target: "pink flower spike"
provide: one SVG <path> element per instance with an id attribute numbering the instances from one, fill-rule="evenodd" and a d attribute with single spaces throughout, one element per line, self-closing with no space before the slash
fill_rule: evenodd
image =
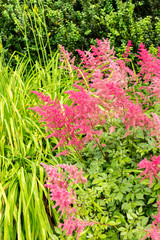
<path id="1" fill-rule="evenodd" d="M 153 223 L 152 226 L 152 228 L 150 229 L 145 229 L 145 230 L 147 233 L 143 238 L 142 240 L 146 240 L 144 239 L 151 237 L 151 239 L 155 240 L 159 240 L 160 238 L 160 230 L 158 224 L 156 227 Z"/>
<path id="2" fill-rule="evenodd" d="M 104 145 L 102 142 L 101 146 L 106 147 L 107 147 L 105 143 Z"/>
<path id="3" fill-rule="evenodd" d="M 61 224 L 57 227 L 61 227 L 63 226 L 62 232 L 63 231 L 67 230 L 66 231 L 66 236 L 71 235 L 72 235 L 74 231 L 77 231 L 77 240 L 79 240 L 80 233 L 84 230 L 85 227 L 90 226 L 95 224 L 95 222 L 89 222 L 85 220 L 80 220 L 75 217 L 71 216 L 70 218 L 70 216 L 66 219 L 65 219 L 64 223 Z"/>
<path id="4" fill-rule="evenodd" d="M 115 131 L 116 126 L 115 128 L 115 126 L 111 126 L 109 129 L 110 133 L 116 132 Z"/>
<path id="5" fill-rule="evenodd" d="M 130 49 L 132 45 L 133 46 L 131 43 L 131 40 L 129 40 L 127 46 L 125 53 L 121 55 L 125 58 L 129 58 L 128 57 L 130 53 Z"/>
<path id="6" fill-rule="evenodd" d="M 138 167 L 138 169 L 144 169 L 142 168 L 146 169 L 136 178 L 142 177 L 140 176 L 144 176 L 141 180 L 141 181 L 146 178 L 149 178 L 150 182 L 149 180 L 149 188 L 151 187 L 152 181 L 155 176 L 156 178 L 160 179 L 158 175 L 157 175 L 160 171 L 160 167 L 157 166 L 160 164 L 160 154 L 158 157 L 154 156 L 155 157 L 151 157 L 151 161 L 148 161 L 146 158 L 139 162 Z"/>

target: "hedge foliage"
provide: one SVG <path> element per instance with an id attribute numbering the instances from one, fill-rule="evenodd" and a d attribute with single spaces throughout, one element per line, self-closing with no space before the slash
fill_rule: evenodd
<path id="1" fill-rule="evenodd" d="M 7 58 L 15 51 L 22 53 L 30 52 L 32 58 L 35 59 L 37 56 L 37 48 L 41 51 L 44 47 L 47 52 L 56 50 L 58 44 L 62 44 L 67 50 L 72 51 L 77 48 L 82 49 L 90 49 L 90 44 L 94 44 L 96 38 L 108 38 L 113 46 L 121 53 L 129 40 L 131 40 L 136 49 L 142 41 L 147 47 L 152 48 L 160 43 L 160 4 L 159 0 L 142 0 L 138 1 L 134 0 L 128 0 L 124 1 L 120 0 L 59 0 L 0 0 L 0 34 L 6 57 Z"/>

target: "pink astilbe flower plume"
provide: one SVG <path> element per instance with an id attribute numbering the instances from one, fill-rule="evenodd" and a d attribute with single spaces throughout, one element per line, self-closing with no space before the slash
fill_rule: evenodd
<path id="1" fill-rule="evenodd" d="M 127 44 L 127 46 L 126 51 L 121 55 L 125 58 L 129 58 L 128 57 L 130 54 L 130 48 L 134 45 L 131 44 L 131 40 L 129 40 Z"/>
<path id="2" fill-rule="evenodd" d="M 127 67 L 125 61 L 116 59 L 114 49 L 110 49 L 110 44 L 107 39 L 99 40 L 97 38 L 97 47 L 91 45 L 91 52 L 77 50 L 81 57 L 81 67 L 76 67 L 70 57 L 70 55 L 61 45 L 61 54 L 62 62 L 66 58 L 71 65 L 70 67 L 77 70 L 77 82 L 74 86 L 74 90 L 67 91 L 68 97 L 71 101 L 71 104 L 61 104 L 56 98 L 53 102 L 48 96 L 44 96 L 43 93 L 34 92 L 40 99 L 44 103 L 37 107 L 32 107 L 31 109 L 37 112 L 41 117 L 41 121 L 44 122 L 47 127 L 47 131 L 51 132 L 46 138 L 54 137 L 58 139 L 58 144 L 53 149 L 60 147 L 64 148 L 68 146 L 73 146 L 77 151 L 81 152 L 85 145 L 90 141 L 94 140 L 94 138 L 101 135 L 103 132 L 96 127 L 108 122 L 108 118 L 115 118 L 120 119 L 125 126 L 127 131 L 124 137 L 130 134 L 130 128 L 140 127 L 151 131 L 152 136 L 155 134 L 153 128 L 154 123 L 146 114 L 138 100 L 134 103 L 129 97 L 127 88 L 128 84 L 128 79 L 131 78 L 134 82 L 134 72 Z M 145 49 L 142 45 L 139 58 L 142 58 L 142 70 L 139 76 L 143 75 L 147 70 L 144 64 L 144 54 L 148 56 Z M 129 42 L 126 51 L 127 56 L 130 52 L 131 42 Z M 69 153 L 67 149 L 59 153 L 65 155 Z M 154 60 L 150 62 L 156 62 L 155 58 Z M 81 86 L 77 84 L 80 82 L 81 82 Z"/>
<path id="3" fill-rule="evenodd" d="M 158 58 L 154 57 L 151 53 L 150 55 L 149 52 L 146 48 L 145 50 L 145 46 L 142 42 L 140 45 L 138 58 L 140 59 L 140 62 L 137 63 L 141 66 L 141 69 L 138 75 L 139 78 L 144 80 L 144 82 L 151 82 L 149 86 L 148 87 L 144 87 L 151 93 L 151 96 L 155 96 L 159 98 L 160 98 L 160 66 L 159 51 L 157 55 Z"/>
<path id="4" fill-rule="evenodd" d="M 76 66 L 78 79 L 82 79 L 81 82 L 84 82 L 83 78 L 84 76 L 88 84 L 89 88 L 92 97 L 97 95 L 96 103 L 104 107 L 105 111 L 104 120 L 105 118 L 107 122 L 107 117 L 113 117 L 122 119 L 122 121 L 126 126 L 127 133 L 124 136 L 124 137 L 130 134 L 130 127 L 135 128 L 139 126 L 140 127 L 149 129 L 151 126 L 151 120 L 147 117 L 145 113 L 142 109 L 142 107 L 137 101 L 137 104 L 133 103 L 127 95 L 126 89 L 128 85 L 128 81 L 134 82 L 135 80 L 134 71 L 127 67 L 125 60 L 118 60 L 115 56 L 114 48 L 110 49 L 110 44 L 108 40 L 103 39 L 103 41 L 97 39 L 97 47 L 91 45 L 91 52 L 85 51 L 77 50 L 81 58 L 81 68 L 79 72 Z M 129 41 L 127 47 L 124 57 L 128 57 L 130 53 L 131 41 Z M 86 71 L 87 68 L 90 71 Z M 83 72 L 83 77 L 82 76 Z"/>
<path id="5" fill-rule="evenodd" d="M 158 146 L 156 147 L 160 147 L 160 145 L 159 146 L 158 144 L 160 144 L 160 123 L 160 119 L 158 115 L 154 113 L 152 113 L 153 118 L 151 128 L 151 136 L 155 136 L 157 141 L 157 144 Z"/>
<path id="6" fill-rule="evenodd" d="M 72 216 L 71 218 L 70 216 L 66 219 L 65 219 L 64 223 L 62 223 L 58 226 L 61 227 L 63 226 L 62 231 L 65 231 L 66 229 L 66 236 L 71 235 L 72 235 L 75 230 L 77 231 L 77 240 L 79 240 L 80 233 L 84 230 L 85 227 L 90 226 L 96 224 L 93 222 L 89 222 L 85 220 L 84 221 L 80 220 L 75 217 Z"/>
<path id="7" fill-rule="evenodd" d="M 158 225 L 155 225 L 153 223 L 151 229 L 146 229 L 144 230 L 148 233 L 141 239 L 144 240 L 145 240 L 145 239 L 150 237 L 151 239 L 156 240 L 160 240 L 160 230 Z"/>
<path id="8" fill-rule="evenodd" d="M 154 156 L 155 157 L 151 157 L 151 161 L 148 161 L 147 158 L 146 158 L 139 162 L 138 167 L 138 169 L 146 169 L 137 177 L 140 178 L 141 176 L 145 176 L 140 180 L 142 181 L 144 179 L 149 178 L 149 188 L 150 188 L 154 177 L 158 178 L 159 179 L 160 179 L 158 175 L 158 174 L 160 171 L 160 167 L 157 165 L 160 165 L 160 154 L 158 157 Z"/>
<path id="9" fill-rule="evenodd" d="M 61 104 L 57 99 L 54 101 L 47 97 L 42 94 L 44 93 L 33 92 L 42 100 L 45 105 L 41 105 L 37 107 L 30 108 L 38 113 L 41 117 L 41 121 L 47 123 L 43 126 L 47 126 L 47 131 L 53 132 L 46 138 L 55 137 L 60 140 L 56 146 L 55 146 L 53 150 L 59 147 L 69 146 L 73 146 L 79 151 L 81 151 L 86 143 L 92 140 L 94 135 L 99 135 L 103 132 L 95 129 L 95 127 L 102 122 L 102 120 L 104 113 L 99 107 L 96 101 L 96 98 L 90 96 L 90 92 L 79 86 L 75 84 L 75 86 L 79 91 L 74 90 L 66 92 L 71 96 L 68 97 L 72 100 L 72 104 L 70 106 L 67 104 Z M 80 135 L 84 135 L 83 139 Z"/>
<path id="10" fill-rule="evenodd" d="M 68 191 L 68 184 L 65 178 L 65 175 L 63 171 L 60 173 L 58 172 L 58 168 L 54 167 L 53 168 L 50 164 L 49 166 L 43 163 L 41 163 L 41 164 L 45 169 L 47 173 L 47 184 L 43 185 L 50 189 L 50 192 L 51 200 L 55 201 L 55 205 L 52 207 L 54 208 L 58 206 L 59 206 L 59 208 L 58 212 L 62 211 L 61 212 L 63 216 L 64 213 L 69 213 L 71 209 L 71 204 L 75 203 L 76 199 L 76 198 L 73 191 Z"/>
<path id="11" fill-rule="evenodd" d="M 42 163 L 40 164 L 44 167 L 47 174 L 47 184 L 43 185 L 50 189 L 50 196 L 52 197 L 49 199 L 55 202 L 55 204 L 53 208 L 59 207 L 58 213 L 59 212 L 61 212 L 60 219 L 65 214 L 65 218 L 64 223 L 59 224 L 59 228 L 63 226 L 62 231 L 66 231 L 66 236 L 68 235 L 72 235 L 74 231 L 77 231 L 77 240 L 79 239 L 79 236 L 86 226 L 90 226 L 96 223 L 92 222 L 88 222 L 88 221 L 76 218 L 75 215 L 77 212 L 77 208 L 72 206 L 74 205 L 75 207 L 77 198 L 75 192 L 71 187 L 72 184 L 84 183 L 88 180 L 83 176 L 83 174 L 82 170 L 78 171 L 78 169 L 75 165 L 61 164 L 60 164 L 55 167 Z M 70 184 L 67 183 L 70 181 Z M 61 171 L 58 170 L 61 169 Z"/>
<path id="12" fill-rule="evenodd" d="M 62 46 L 61 47 L 61 58 L 64 58 L 64 54 L 66 56 L 68 61 L 71 65 L 73 69 L 77 71 L 78 81 L 79 82 L 84 82 L 85 77 L 89 84 L 90 80 L 93 82 L 96 77 L 96 74 L 94 74 L 97 71 L 99 71 L 99 76 L 101 76 L 100 78 L 106 81 L 110 78 L 112 79 L 112 82 L 119 83 L 125 87 L 129 86 L 128 85 L 128 78 L 134 79 L 134 72 L 126 66 L 125 61 L 118 60 L 118 59 L 115 55 L 115 53 L 114 48 L 110 48 L 110 43 L 107 38 L 102 40 L 96 39 L 97 41 L 97 47 L 91 45 L 91 51 L 82 51 L 78 49 L 77 50 L 81 58 L 81 61 L 80 68 L 74 65 L 72 60 L 70 60 L 70 56 Z M 129 54 L 128 46 L 130 48 L 131 44 L 130 41 L 126 50 L 126 54 Z M 65 68 L 69 69 L 69 65 Z M 92 71 L 93 74 L 91 74 Z"/>

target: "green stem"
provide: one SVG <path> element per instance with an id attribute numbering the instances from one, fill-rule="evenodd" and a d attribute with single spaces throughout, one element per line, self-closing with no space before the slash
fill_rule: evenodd
<path id="1" fill-rule="evenodd" d="M 133 147 L 134 135 L 134 131 L 133 129 L 132 141 L 131 154 L 131 158 L 132 156 Z"/>
<path id="2" fill-rule="evenodd" d="M 78 155 L 85 167 L 85 169 L 87 169 L 86 164 L 84 160 L 80 154 L 73 145 L 73 148 L 75 151 L 77 155 Z"/>

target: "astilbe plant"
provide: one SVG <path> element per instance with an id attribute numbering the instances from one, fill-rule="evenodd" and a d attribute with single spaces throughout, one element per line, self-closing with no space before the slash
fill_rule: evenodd
<path id="1" fill-rule="evenodd" d="M 142 108 L 141 103 L 135 102 L 132 101 L 128 93 L 130 89 L 127 83 L 132 83 L 134 86 L 143 80 L 145 82 L 151 81 L 150 87 L 144 85 L 143 89 L 145 88 L 149 93 L 153 93 L 152 95 L 157 97 L 155 101 L 158 101 L 159 95 L 156 95 L 156 91 L 159 92 L 159 87 L 158 83 L 160 79 L 160 74 L 159 76 L 160 68 L 159 59 L 151 55 L 145 48 L 143 44 L 140 45 L 138 57 L 139 60 L 138 63 L 141 67 L 140 71 L 136 77 L 134 71 L 127 67 L 127 63 L 131 61 L 128 58 L 130 53 L 131 41 L 129 41 L 126 51 L 123 55 L 124 59 L 116 59 L 114 49 L 110 49 L 110 44 L 108 40 L 103 39 L 103 41 L 97 39 L 97 47 L 91 45 L 91 52 L 85 51 L 77 50 L 81 58 L 81 68 L 76 67 L 73 60 L 68 53 L 61 47 L 61 58 L 62 60 L 67 58 L 71 65 L 73 69 L 77 70 L 77 79 L 78 83 L 83 82 L 90 91 L 92 95 L 92 97 L 96 96 L 98 98 L 96 100 L 98 104 L 103 105 L 108 114 L 107 116 L 112 117 L 121 118 L 123 123 L 126 125 L 127 132 L 125 136 L 129 135 L 129 129 L 132 125 L 135 129 L 137 126 L 144 127 L 150 130 L 152 129 L 152 137 L 153 133 L 154 125 L 158 126 L 155 122 L 155 117 L 152 121 L 147 116 Z M 134 94 L 140 95 L 142 99 L 146 97 L 144 95 L 140 90 Z M 159 51 L 156 57 L 159 57 Z M 68 65 L 68 70 L 70 70 Z"/>
<path id="2" fill-rule="evenodd" d="M 138 57 L 140 61 L 137 63 L 141 66 L 140 71 L 138 75 L 139 79 L 139 80 L 143 79 L 144 83 L 149 82 L 150 82 L 150 85 L 147 87 L 146 88 L 150 93 L 150 97 L 153 96 L 160 98 L 160 58 L 160 47 L 157 54 L 157 58 L 148 53 L 150 52 L 146 49 L 145 50 L 145 45 L 144 45 L 141 43 L 140 45 Z"/>
<path id="3" fill-rule="evenodd" d="M 160 238 L 160 227 L 159 229 L 160 221 L 160 195 L 158 195 L 159 199 L 158 203 L 157 201 L 158 209 L 158 216 L 154 216 L 154 215 L 152 216 L 156 219 L 152 222 L 151 228 L 150 226 L 150 229 L 145 229 L 145 230 L 147 233 L 143 238 L 142 240 L 146 240 L 145 239 L 150 237 L 151 239 L 155 240 L 159 240 Z"/>
<path id="4" fill-rule="evenodd" d="M 149 178 L 149 188 L 151 188 L 151 185 L 154 177 L 155 178 L 160 179 L 160 178 L 158 175 L 158 174 L 160 171 L 160 166 L 159 168 L 160 162 L 160 155 L 158 156 L 151 156 L 151 161 L 148 161 L 146 158 L 139 162 L 138 167 L 138 169 L 144 169 L 144 170 L 138 177 L 138 178 L 142 176 L 144 177 L 141 180 L 141 181 L 146 178 Z M 159 229 L 160 221 L 160 195 L 158 195 L 159 199 L 158 203 L 157 201 L 158 207 L 158 216 L 153 216 L 156 220 L 152 222 L 150 229 L 146 229 L 144 230 L 148 232 L 147 233 L 142 240 L 147 239 L 145 238 L 151 237 L 151 239 L 158 240 L 160 239 L 160 227 Z"/>
<path id="5" fill-rule="evenodd" d="M 130 52 L 131 42 L 129 41 L 126 51 L 123 56 L 123 59 L 117 59 L 115 55 L 114 48 L 110 49 L 110 44 L 107 39 L 102 41 L 97 39 L 97 47 L 91 45 L 91 52 L 77 50 L 81 58 L 80 68 L 74 65 L 74 58 L 71 60 L 71 55 L 60 45 L 61 55 L 61 61 L 64 61 L 70 74 L 74 71 L 77 77 L 74 85 L 74 89 L 66 92 L 69 96 L 70 101 L 69 104 L 61 104 L 58 99 L 53 100 L 39 92 L 33 91 L 44 103 L 39 106 L 30 108 L 35 111 L 41 116 L 41 120 L 47 127 L 47 131 L 51 132 L 47 138 L 55 136 L 58 140 L 58 144 L 53 148 L 63 147 L 61 154 L 69 154 L 66 146 L 72 146 L 77 151 L 81 152 L 87 143 L 91 141 L 99 142 L 98 137 L 104 132 L 98 128 L 106 123 L 110 123 L 108 130 L 111 134 L 115 130 L 116 126 L 112 125 L 112 119 L 120 119 L 126 130 L 124 137 L 132 133 L 130 129 L 140 127 L 148 132 L 152 137 L 157 136 L 157 143 L 160 138 L 160 121 L 158 115 L 153 113 L 150 117 L 145 113 L 141 99 L 145 98 L 141 88 L 136 92 L 134 88 L 139 82 L 150 83 L 149 86 L 144 86 L 145 90 L 152 94 L 152 95 L 158 103 L 160 94 L 159 88 L 160 76 L 160 50 L 158 53 L 157 58 L 152 56 L 141 43 L 138 55 L 140 68 L 139 72 L 136 77 L 134 71 L 126 65 L 130 60 L 128 59 Z M 60 226 L 64 226 L 62 230 L 66 230 L 66 234 L 72 234 L 75 229 L 77 229 L 78 235 L 85 227 L 90 225 L 90 223 L 75 218 L 76 209 L 70 207 L 76 200 L 73 190 L 67 191 L 68 184 L 64 177 L 64 172 L 58 173 L 56 168 L 48 167 L 43 164 L 49 177 L 47 186 L 51 192 L 51 199 L 56 202 L 55 206 L 60 206 L 59 211 L 68 216 Z M 151 187 L 153 176 L 158 178 L 159 166 L 159 157 L 153 156 L 149 162 L 146 158 L 138 164 L 139 169 L 146 169 L 139 175 L 145 178 L 150 178 L 150 182 L 149 187 Z M 147 230 L 147 235 L 156 240 L 159 232 L 157 217 L 151 230 Z M 61 165 L 58 166 L 65 170 L 69 171 L 70 177 L 72 167 Z M 130 95 L 131 89 L 135 98 L 134 102 Z M 83 183 L 84 179 L 80 177 L 79 179 Z M 75 178 L 74 172 L 71 178 Z M 141 96 L 140 101 L 137 96 Z"/>
<path id="6" fill-rule="evenodd" d="M 59 147 L 70 146 L 74 146 L 78 151 L 82 150 L 86 142 L 93 140 L 94 136 L 100 135 L 103 132 L 95 129 L 97 125 L 102 123 L 102 115 L 104 118 L 104 111 L 100 110 L 95 98 L 89 96 L 91 95 L 81 87 L 76 85 L 76 86 L 80 91 L 69 91 L 66 93 L 70 94 L 70 99 L 74 102 L 70 106 L 65 104 L 61 105 L 57 99 L 53 102 L 48 96 L 47 98 L 41 93 L 35 91 L 31 91 L 36 94 L 37 94 L 44 103 L 47 103 L 45 105 L 41 105 L 41 107 L 32 107 L 31 109 L 36 111 L 40 115 L 42 116 L 41 121 L 46 122 L 47 130 L 53 131 L 47 138 L 53 137 L 53 136 L 59 139 L 58 143 L 53 149 L 53 150 Z M 80 136 L 82 135 L 85 135 L 81 140 Z M 62 153 L 66 153 L 66 151 Z"/>
<path id="7" fill-rule="evenodd" d="M 148 161 L 147 158 L 146 158 L 139 162 L 138 167 L 138 169 L 145 169 L 138 177 L 138 178 L 142 176 L 144 177 L 141 180 L 141 181 L 146 178 L 149 178 L 149 188 L 151 187 L 152 181 L 155 176 L 158 179 L 160 179 L 160 176 L 159 178 L 158 174 L 160 171 L 160 166 L 159 168 L 160 162 L 160 154 L 158 157 L 154 156 L 155 157 L 151 156 L 151 161 Z"/>
<path id="8" fill-rule="evenodd" d="M 76 194 L 76 192 L 72 189 L 72 185 L 75 184 L 81 184 L 81 183 L 85 184 L 87 180 L 83 175 L 83 171 L 78 171 L 77 167 L 74 165 L 60 164 L 55 167 L 42 163 L 40 164 L 44 167 L 47 174 L 47 184 L 43 185 L 50 189 L 50 194 L 51 198 L 50 199 L 56 203 L 53 207 L 54 208 L 59 207 L 59 208 L 58 212 L 62 212 L 61 213 L 60 219 L 65 214 L 65 218 L 64 223 L 60 223 L 58 227 L 62 227 L 62 231 L 66 231 L 66 236 L 71 235 L 73 235 L 73 232 L 77 231 L 77 240 L 78 240 L 81 232 L 83 231 L 86 226 L 90 226 L 94 224 L 94 222 L 88 222 L 87 220 L 79 219 L 75 216 L 77 212 L 77 208 L 72 206 L 76 206 L 77 199 Z"/>

